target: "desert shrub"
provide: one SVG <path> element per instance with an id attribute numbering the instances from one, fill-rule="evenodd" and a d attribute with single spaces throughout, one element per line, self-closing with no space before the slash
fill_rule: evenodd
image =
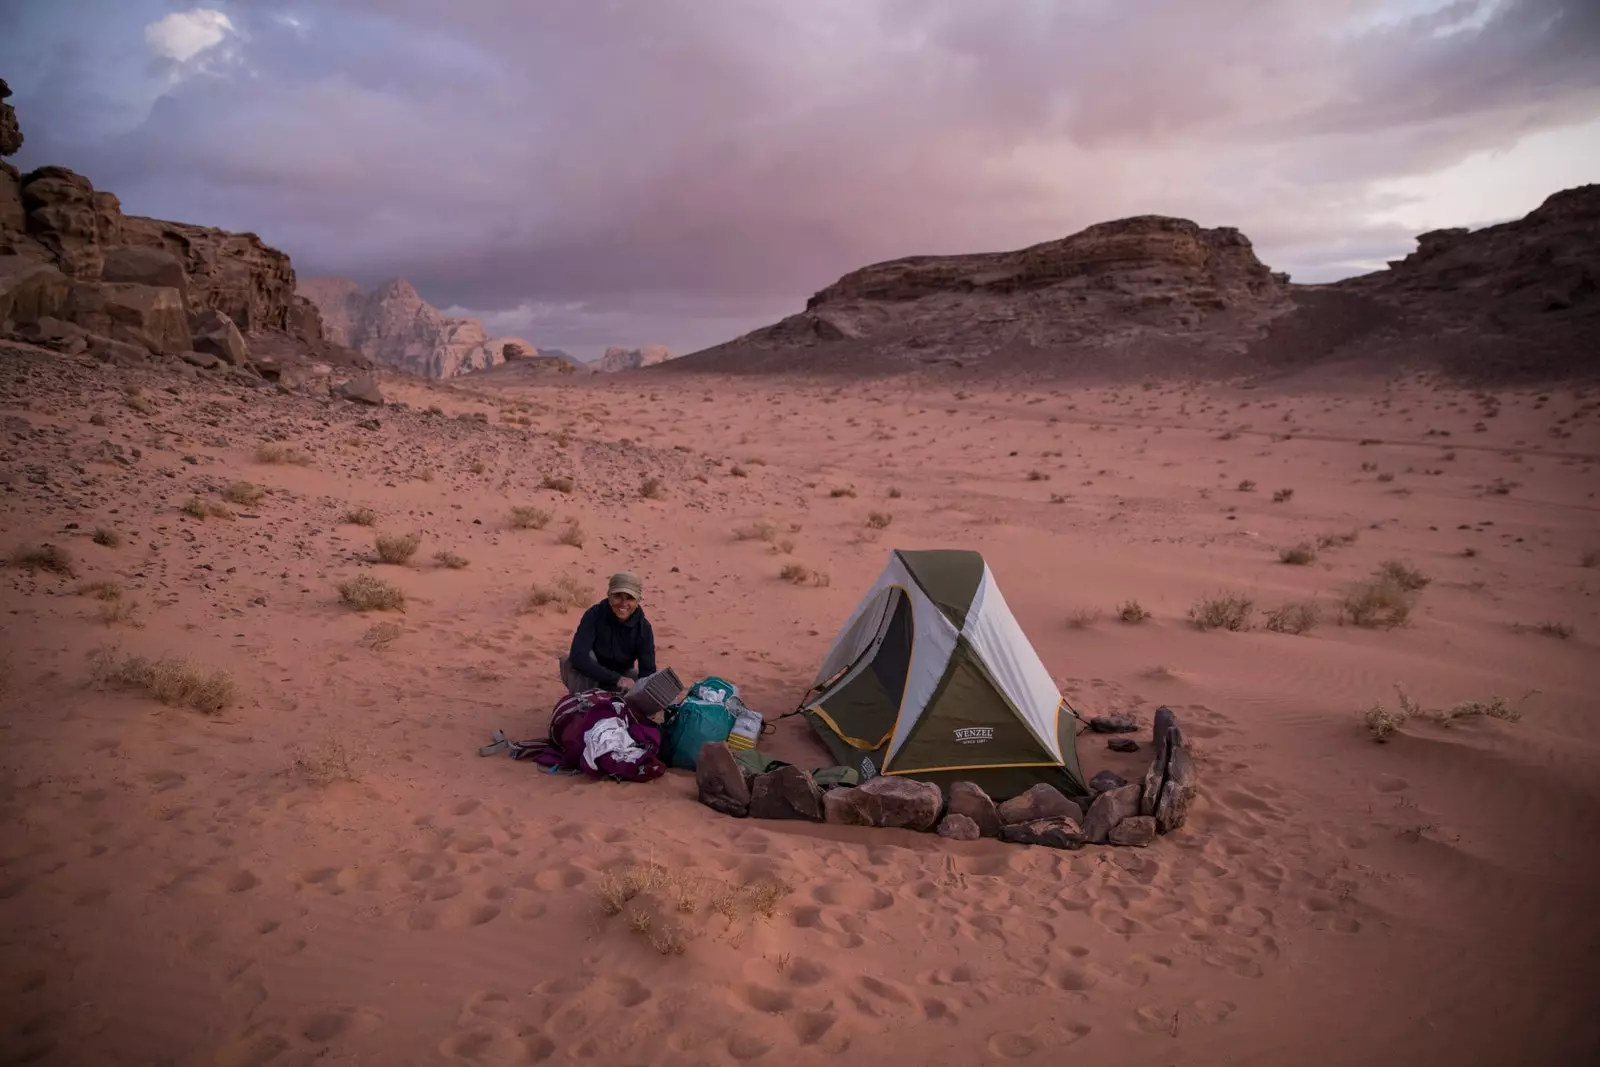
<path id="1" fill-rule="evenodd" d="M 1346 547 L 1356 542 L 1359 537 L 1359 529 L 1353 529 L 1343 533 L 1326 534 L 1319 536 L 1316 542 L 1316 549 L 1321 550 L 1337 547 Z"/>
<path id="2" fill-rule="evenodd" d="M 899 499 L 904 495 L 898 487 L 890 487 L 887 492 L 887 497 L 891 499 Z"/>
<path id="3" fill-rule="evenodd" d="M 98 580 L 80 585 L 76 591 L 77 595 L 104 601 L 116 600 L 122 597 L 123 591 L 118 583 L 108 580 Z"/>
<path id="4" fill-rule="evenodd" d="M 183 513 L 203 521 L 210 517 L 232 520 L 235 516 L 233 512 L 224 505 L 218 502 L 204 500 L 197 496 L 193 496 L 179 509 Z"/>
<path id="5" fill-rule="evenodd" d="M 734 464 L 730 469 L 729 473 L 733 477 L 744 478 L 748 478 L 748 470 L 740 464 Z"/>
<path id="6" fill-rule="evenodd" d="M 259 502 L 266 494 L 266 489 L 246 481 L 238 481 L 229 485 L 222 493 L 224 499 L 231 503 L 242 506 L 251 506 Z"/>
<path id="7" fill-rule="evenodd" d="M 516 506 L 511 509 L 510 522 L 512 527 L 522 529 L 543 529 L 548 523 L 552 517 L 551 513 L 540 508 L 532 506 Z"/>
<path id="8" fill-rule="evenodd" d="M 852 487 L 835 487 L 830 490 L 829 496 L 832 498 L 853 498 L 857 495 L 856 490 Z"/>
<path id="9" fill-rule="evenodd" d="M 442 550 L 435 553 L 433 558 L 438 565 L 451 569 L 463 569 L 469 565 L 469 561 L 464 557 L 449 551 Z"/>
<path id="10" fill-rule="evenodd" d="M 147 398 L 136 393 L 131 393 L 125 396 L 125 403 L 128 408 L 145 415 L 152 415 L 156 410 L 155 405 Z"/>
<path id="11" fill-rule="evenodd" d="M 552 607 L 561 613 L 584 604 L 588 601 L 588 590 L 575 576 L 564 575 L 547 584 L 535 584 L 523 598 L 518 609 L 521 614 L 536 613 L 547 607 Z"/>
<path id="12" fill-rule="evenodd" d="M 255 455 L 256 461 L 265 464 L 311 465 L 312 459 L 310 455 L 283 442 L 265 442 L 257 447 Z"/>
<path id="13" fill-rule="evenodd" d="M 122 536 L 113 529 L 105 527 L 97 527 L 93 533 L 92 540 L 96 544 L 112 548 L 120 547 L 123 542 Z"/>
<path id="14" fill-rule="evenodd" d="M 91 656 L 91 675 L 98 684 L 139 691 L 168 705 L 189 707 L 204 714 L 216 714 L 231 704 L 236 696 L 236 687 L 228 673 L 222 670 L 207 672 L 185 659 L 177 657 L 165 657 L 155 660 L 140 656 L 119 657 L 115 649 L 101 648 Z"/>
<path id="15" fill-rule="evenodd" d="M 1265 626 L 1269 631 L 1298 635 L 1310 631 L 1321 619 L 1320 608 L 1313 602 L 1295 602 L 1284 604 L 1268 612 L 1265 619 Z"/>
<path id="16" fill-rule="evenodd" d="M 1117 616 L 1120 621 L 1127 624 L 1140 624 L 1151 618 L 1151 613 L 1135 600 L 1130 600 L 1117 608 Z"/>
<path id="17" fill-rule="evenodd" d="M 1406 624 L 1414 604 L 1414 597 L 1397 582 L 1389 578 L 1381 577 L 1357 583 L 1348 590 L 1341 604 L 1341 616 L 1355 625 L 1366 628 L 1393 628 Z"/>
<path id="18" fill-rule="evenodd" d="M 1043 481 L 1047 481 L 1051 478 L 1049 474 L 1036 469 L 1028 471 L 1027 480 L 1032 482 Z"/>
<path id="19" fill-rule="evenodd" d="M 296 774 L 305 780 L 317 785 L 327 785 L 343 781 L 354 782 L 359 780 L 349 753 L 337 738 L 327 738 L 311 753 L 301 752 L 295 756 L 292 766 Z"/>
<path id="20" fill-rule="evenodd" d="M 1189 609 L 1189 617 L 1200 630 L 1220 629 L 1235 632 L 1249 629 L 1253 605 L 1253 599 L 1237 594 L 1223 594 L 1201 598 Z"/>
<path id="21" fill-rule="evenodd" d="M 767 520 L 758 520 L 749 524 L 735 528 L 733 532 L 736 540 L 757 540 L 770 543 L 776 538 L 778 531 L 777 525 Z"/>
<path id="22" fill-rule="evenodd" d="M 48 543 L 36 546 L 29 545 L 19 546 L 10 556 L 11 566 L 31 572 L 45 571 L 67 578 L 75 577 L 76 572 L 72 554 L 63 547 Z"/>
<path id="23" fill-rule="evenodd" d="M 386 621 L 372 625 L 363 635 L 361 641 L 362 645 L 374 651 L 382 651 L 386 649 L 403 634 L 403 627 L 398 622 Z"/>
<path id="24" fill-rule="evenodd" d="M 379 533 L 374 540 L 378 560 L 386 564 L 401 565 L 407 563 L 420 545 L 420 535 L 412 533 L 402 535 Z"/>
<path id="25" fill-rule="evenodd" d="M 1280 488 L 1273 493 L 1273 503 L 1281 503 L 1290 501 L 1294 494 L 1294 489 L 1290 488 Z"/>
<path id="26" fill-rule="evenodd" d="M 578 548 L 582 548 L 586 539 L 586 535 L 579 518 L 569 518 L 557 538 L 559 543 Z"/>
<path id="27" fill-rule="evenodd" d="M 830 578 L 826 573 L 816 570 L 805 564 L 798 562 L 787 564 L 781 569 L 779 576 L 782 580 L 798 585 L 826 586 L 830 584 Z"/>
<path id="28" fill-rule="evenodd" d="M 1534 625 L 1531 630 L 1542 635 L 1564 640 L 1570 638 L 1575 632 L 1575 628 L 1570 623 L 1549 620 Z"/>
<path id="29" fill-rule="evenodd" d="M 1098 622 L 1100 618 L 1100 611 L 1093 609 L 1078 609 L 1068 614 L 1067 621 L 1070 628 L 1077 629 L 1086 629 Z"/>
<path id="30" fill-rule="evenodd" d="M 364 612 L 376 610 L 404 610 L 405 596 L 400 589 L 370 574 L 363 574 L 341 584 L 338 588 L 343 602 L 358 611 Z"/>
<path id="31" fill-rule="evenodd" d="M 1241 492 L 1253 492 L 1256 488 L 1256 482 L 1250 479 L 1244 479 L 1239 482 L 1237 488 Z"/>
<path id="32" fill-rule="evenodd" d="M 1281 550 L 1279 557 L 1281 562 L 1292 565 L 1308 565 L 1316 561 L 1316 553 L 1309 543 L 1303 543 Z"/>
<path id="33" fill-rule="evenodd" d="M 893 523 L 893 515 L 887 512 L 871 511 L 868 515 L 865 524 L 868 528 L 879 530 L 888 528 Z"/>
<path id="34" fill-rule="evenodd" d="M 776 554 L 789 554 L 793 552 L 795 548 L 795 542 L 791 539 L 783 538 L 773 542 L 772 549 Z"/>
<path id="35" fill-rule="evenodd" d="M 575 480 L 569 476 L 546 476 L 541 483 L 541 488 L 551 490 L 565 494 L 571 494 L 575 488 Z"/>
<path id="36" fill-rule="evenodd" d="M 1510 704 L 1504 697 L 1495 695 L 1488 702 L 1474 701 L 1463 701 L 1447 709 L 1442 709 L 1432 714 L 1433 718 L 1442 725 L 1449 726 L 1457 722 L 1479 717 L 1487 717 L 1515 723 L 1522 718 L 1521 708 Z"/>
<path id="37" fill-rule="evenodd" d="M 359 507 L 346 512 L 342 519 L 343 523 L 367 526 L 374 526 L 377 517 L 372 509 L 365 507 Z"/>
<path id="38" fill-rule="evenodd" d="M 1378 579 L 1391 581 L 1407 592 L 1415 592 L 1421 590 L 1431 583 L 1431 578 L 1400 560 L 1391 559 L 1383 562 L 1376 573 Z"/>
<path id="39" fill-rule="evenodd" d="M 1363 723 L 1375 742 L 1386 743 L 1407 721 L 1408 715 L 1405 709 L 1391 709 L 1377 701 L 1363 714 Z"/>
<path id="40" fill-rule="evenodd" d="M 660 478 L 653 476 L 647 476 L 642 480 L 640 490 L 641 496 L 647 499 L 662 499 L 665 495 L 664 485 Z"/>

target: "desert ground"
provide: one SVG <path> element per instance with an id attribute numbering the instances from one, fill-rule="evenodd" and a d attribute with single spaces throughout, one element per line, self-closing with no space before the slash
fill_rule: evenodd
<path id="1" fill-rule="evenodd" d="M 1565 389 L 1477 392 L 1434 381 L 990 386 L 910 380 L 827 382 L 650 374 L 511 388 L 387 378 L 382 409 L 17 348 L 0 361 L 0 514 L 11 564 L 0 573 L 3 982 L 0 1041 L 4 1062 L 107 1065 L 908 1063 L 1285 1064 L 1577 1064 L 1600 1050 L 1600 919 L 1596 919 L 1600 665 L 1600 392 Z M 644 785 L 594 782 L 475 752 L 493 730 L 538 737 L 560 693 L 555 660 L 611 570 L 637 570 L 665 663 L 685 679 L 718 673 L 771 720 L 794 707 L 846 615 L 894 548 L 977 547 L 1037 650 L 1082 715 L 1175 709 L 1200 760 L 1201 792 L 1185 827 L 1145 848 L 1057 850 L 855 827 L 727 819 L 698 804 L 686 771 Z M 1389 560 L 1404 564 L 1403 625 L 1360 625 L 1340 605 Z M 1252 600 L 1247 630 L 1201 629 L 1188 615 L 1198 601 L 1232 595 Z M 767 748 L 805 766 L 831 762 L 800 718 L 782 719 Z M 343 602 L 339 585 L 366 574 L 399 589 L 404 605 L 361 612 Z M 1143 769 L 1087 733 L 1078 740 L 1085 771 Z M 1381 745 L 1367 722 L 1373 707 L 1413 714 Z M 1468 701 L 1497 714 L 1451 716 Z"/>

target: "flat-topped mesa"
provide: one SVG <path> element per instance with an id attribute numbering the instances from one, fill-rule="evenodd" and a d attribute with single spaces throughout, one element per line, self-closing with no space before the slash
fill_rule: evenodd
<path id="1" fill-rule="evenodd" d="M 1212 285 L 1220 291 L 1275 295 L 1280 283 L 1255 256 L 1248 238 L 1232 227 L 1205 229 L 1186 219 L 1147 215 L 1097 224 L 1066 238 L 1008 252 L 908 257 L 856 269 L 811 297 L 806 309 L 849 300 L 907 301 L 946 292 L 1007 294 L 1034 291 L 1065 284 L 1096 288 L 1121 288 L 1132 284 L 1155 288 L 1174 285 Z"/>

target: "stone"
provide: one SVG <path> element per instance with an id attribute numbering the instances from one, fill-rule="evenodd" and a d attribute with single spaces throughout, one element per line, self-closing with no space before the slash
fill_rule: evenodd
<path id="1" fill-rule="evenodd" d="M 293 314 L 295 276 L 288 256 L 251 233 L 236 233 L 190 224 L 130 216 L 121 221 L 122 241 L 129 245 L 164 249 L 179 260 L 189 281 L 189 309 L 213 308 L 225 314 L 242 332 L 321 328 L 315 320 Z M 297 334 L 304 341 L 321 341 L 321 335 Z"/>
<path id="2" fill-rule="evenodd" d="M 1109 750 L 1123 753 L 1131 753 L 1139 751 L 1139 743 L 1131 739 L 1118 737 L 1112 739 L 1107 742 L 1107 747 Z"/>
<path id="3" fill-rule="evenodd" d="M 151 357 L 150 351 L 142 346 L 131 344 L 98 334 L 89 334 L 87 341 L 89 354 L 98 361 L 121 366 L 131 366 L 148 363 Z"/>
<path id="4" fill-rule="evenodd" d="M 153 353 L 175 356 L 194 350 L 186 312 L 176 290 L 169 287 L 155 287 L 129 283 L 106 283 L 78 282 L 72 286 L 61 316 L 91 332 L 130 344 L 141 346 Z"/>
<path id="5" fill-rule="evenodd" d="M 1132 783 L 1099 794 L 1092 803 L 1081 825 L 1087 840 L 1091 844 L 1105 844 L 1111 830 L 1127 818 L 1139 815 L 1142 795 L 1142 786 L 1138 783 Z"/>
<path id="6" fill-rule="evenodd" d="M 214 355 L 204 352 L 192 351 L 183 354 L 180 358 L 187 364 L 204 369 L 214 369 L 224 362 Z"/>
<path id="7" fill-rule="evenodd" d="M 1113 771 L 1103 770 L 1091 778 L 1088 785 L 1091 795 L 1097 795 L 1111 789 L 1117 788 L 1127 784 L 1127 779 Z"/>
<path id="8" fill-rule="evenodd" d="M 938 786 L 894 776 L 878 776 L 857 787 L 829 789 L 823 796 L 826 821 L 839 824 L 908 829 L 923 832 L 934 829 L 943 806 L 943 798 Z"/>
<path id="9" fill-rule="evenodd" d="M 190 316 L 190 326 L 195 350 L 212 354 L 232 366 L 241 367 L 249 364 L 249 347 L 235 324 L 223 313 L 215 309 L 208 308 Z"/>
<path id="10" fill-rule="evenodd" d="M 0 234 L 8 231 L 23 232 L 26 228 L 26 212 L 22 203 L 20 174 L 14 166 L 0 161 Z"/>
<path id="11" fill-rule="evenodd" d="M 99 218 L 92 185 L 88 179 L 64 167 L 46 166 L 25 174 L 21 187 L 21 197 L 26 216 L 27 232 L 50 253 L 63 274 L 74 280 L 93 281 L 100 278 L 104 260 L 104 251 L 99 239 Z"/>
<path id="12" fill-rule="evenodd" d="M 1088 719 L 1088 726 L 1092 731 L 1102 733 L 1135 733 L 1139 728 L 1137 721 L 1131 716 L 1123 714 L 1115 714 L 1107 716 L 1096 716 Z"/>
<path id="13" fill-rule="evenodd" d="M 874 826 L 907 829 L 922 832 L 934 829 L 943 806 L 943 796 L 938 786 L 898 776 L 877 776 L 854 789 L 866 799 L 866 805 Z"/>
<path id="14" fill-rule="evenodd" d="M 1046 783 L 1038 783 L 1024 793 L 999 804 L 998 816 L 1002 826 L 1035 821 L 1055 817 L 1068 817 L 1076 823 L 1082 819 L 1081 809 L 1057 789 Z"/>
<path id="15" fill-rule="evenodd" d="M 384 404 L 384 398 L 376 380 L 368 375 L 360 375 L 345 382 L 334 388 L 334 393 L 341 398 L 363 404 L 378 406 Z"/>
<path id="16" fill-rule="evenodd" d="M 72 284 L 57 268 L 30 258 L 14 255 L 0 255 L 0 328 L 7 324 L 24 325 L 35 322 L 45 317 L 55 317 L 66 305 Z"/>
<path id="17" fill-rule="evenodd" d="M 949 790 L 948 811 L 952 814 L 960 814 L 971 820 L 978 827 L 981 837 L 998 837 L 1001 824 L 996 804 L 982 788 L 971 782 L 959 781 L 952 784 Z"/>
<path id="18" fill-rule="evenodd" d="M 189 304 L 189 283 L 182 264 L 177 257 L 165 249 L 145 246 L 120 246 L 109 249 L 105 254 L 101 280 L 111 282 L 125 282 L 176 289 L 185 307 Z"/>
<path id="19" fill-rule="evenodd" d="M 1074 850 L 1081 848 L 1086 839 L 1077 821 L 1064 816 L 1053 816 L 1004 826 L 1001 832 L 1001 839 L 1011 843 L 1037 845 L 1059 849 Z"/>
<path id="20" fill-rule="evenodd" d="M 1145 847 L 1155 839 L 1157 830 L 1157 820 L 1148 816 L 1133 816 L 1119 822 L 1110 832 L 1108 839 L 1110 844 L 1118 846 Z"/>
<path id="21" fill-rule="evenodd" d="M 4 79 L 0 79 L 0 157 L 17 154 L 25 140 L 19 125 L 14 107 L 2 102 L 12 94 Z"/>
<path id="22" fill-rule="evenodd" d="M 982 836 L 979 825 L 971 818 L 961 813 L 949 812 L 940 822 L 937 829 L 937 835 L 952 840 L 977 840 Z"/>
<path id="23" fill-rule="evenodd" d="M 740 765 L 725 742 L 709 742 L 703 745 L 696 762 L 696 783 L 699 802 L 726 815 L 743 818 L 748 814 L 751 798 L 749 784 Z"/>
<path id="24" fill-rule="evenodd" d="M 1185 745 L 1174 746 L 1169 759 L 1166 778 L 1155 807 L 1154 816 L 1158 833 L 1167 833 L 1180 828 L 1185 824 L 1188 812 L 1197 794 L 1197 782 L 1194 764 L 1190 753 Z"/>
<path id="25" fill-rule="evenodd" d="M 751 818 L 823 821 L 822 793 L 806 770 L 790 765 L 757 776 L 751 786 L 748 814 Z"/>

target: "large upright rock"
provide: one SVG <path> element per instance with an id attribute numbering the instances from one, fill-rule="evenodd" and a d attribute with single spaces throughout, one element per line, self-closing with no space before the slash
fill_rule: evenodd
<path id="1" fill-rule="evenodd" d="M 1189 808 L 1197 794 L 1196 769 L 1179 724 L 1170 709 L 1164 707 L 1157 709 L 1152 732 L 1152 744 L 1155 754 L 1142 782 L 1139 810 L 1141 816 L 1154 817 L 1157 831 L 1167 833 L 1184 825 Z"/>
<path id="2" fill-rule="evenodd" d="M 795 766 L 787 765 L 757 776 L 752 783 L 748 811 L 749 817 L 759 819 L 823 821 L 823 794 L 808 771 Z"/>
<path id="3" fill-rule="evenodd" d="M 66 304 L 71 282 L 53 265 L 17 255 L 0 255 L 0 328 L 13 327 L 33 322 L 42 317 L 57 315 Z"/>
<path id="4" fill-rule="evenodd" d="M 231 319 L 219 311 L 209 308 L 189 316 L 194 350 L 212 355 L 235 367 L 243 367 L 249 363 L 249 351 L 247 343 Z"/>
<path id="5" fill-rule="evenodd" d="M 699 801 L 715 810 L 734 817 L 745 817 L 749 812 L 751 793 L 742 768 L 725 742 L 707 742 L 701 749 L 696 761 L 696 782 Z"/>
<path id="6" fill-rule="evenodd" d="M 186 310 L 176 289 L 125 283 L 102 283 L 78 282 L 73 285 L 60 316 L 94 334 L 142 347 L 155 354 L 178 356 L 193 348 Z"/>
<path id="7" fill-rule="evenodd" d="M 104 251 L 99 236 L 101 206 L 96 203 L 95 192 L 88 179 L 64 167 L 46 166 L 23 175 L 20 195 L 26 215 L 26 232 L 47 250 L 65 275 L 75 280 L 91 281 L 100 279 L 104 261 Z"/>
<path id="8" fill-rule="evenodd" d="M 18 122 L 14 106 L 3 102 L 11 96 L 11 91 L 4 79 L 0 79 L 0 157 L 12 155 L 19 151 L 24 141 Z"/>
<path id="9" fill-rule="evenodd" d="M 328 340 L 358 349 L 375 362 L 424 377 L 445 378 L 488 369 L 505 361 L 504 348 L 510 343 L 531 351 L 532 346 L 518 338 L 490 338 L 479 320 L 445 315 L 427 302 L 407 280 L 399 278 L 389 280 L 370 293 L 351 280 L 337 277 L 306 278 L 298 283 L 298 293 L 317 307 Z"/>
<path id="10" fill-rule="evenodd" d="M 953 815 L 958 814 L 969 818 L 978 829 L 982 837 L 997 837 L 1002 826 L 995 803 L 982 788 L 971 782 L 959 781 L 952 784 L 949 789 L 948 811 Z"/>

